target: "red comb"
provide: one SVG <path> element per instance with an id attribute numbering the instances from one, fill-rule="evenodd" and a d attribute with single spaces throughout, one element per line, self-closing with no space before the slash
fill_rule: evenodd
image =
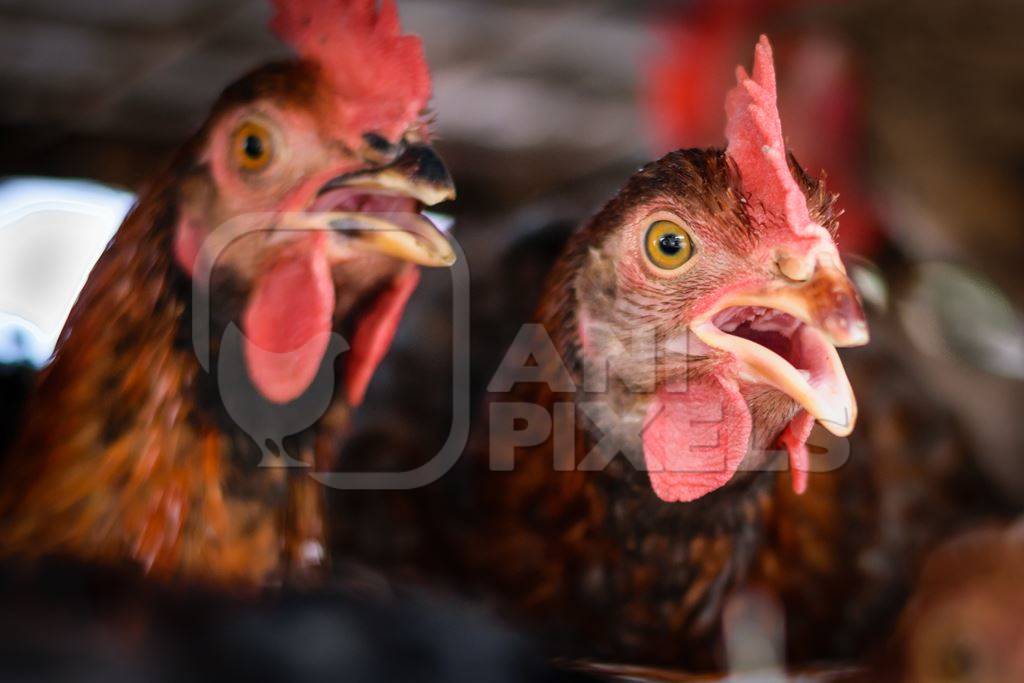
<path id="1" fill-rule="evenodd" d="M 752 77 L 741 66 L 737 67 L 737 85 L 726 95 L 726 122 L 727 154 L 736 164 L 751 213 L 757 222 L 778 224 L 780 217 L 788 230 L 797 235 L 806 235 L 812 225 L 805 197 L 789 170 L 776 99 L 776 82 L 771 47 L 766 37 L 762 35 L 756 47 Z"/>
<path id="2" fill-rule="evenodd" d="M 277 12 L 271 23 L 272 30 L 304 59 L 318 64 L 338 100 L 341 134 L 358 146 L 362 133 L 375 132 L 393 141 L 420 114 L 430 96 L 430 76 L 419 37 L 402 35 L 395 0 L 368 0 L 273 0 Z"/>

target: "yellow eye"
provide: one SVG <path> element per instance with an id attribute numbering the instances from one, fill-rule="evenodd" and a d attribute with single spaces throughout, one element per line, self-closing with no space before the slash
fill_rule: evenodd
<path id="1" fill-rule="evenodd" d="M 694 250 L 692 241 L 688 233 L 680 226 L 670 220 L 660 220 L 655 222 L 648 228 L 645 238 L 645 248 L 648 259 L 657 267 L 664 270 L 675 270 L 684 264 L 692 257 Z"/>
<path id="2" fill-rule="evenodd" d="M 232 150 L 234 158 L 239 167 L 247 171 L 259 171 L 264 169 L 270 161 L 273 153 L 271 136 L 267 128 L 258 123 L 249 121 L 242 124 L 234 134 L 232 142 Z"/>

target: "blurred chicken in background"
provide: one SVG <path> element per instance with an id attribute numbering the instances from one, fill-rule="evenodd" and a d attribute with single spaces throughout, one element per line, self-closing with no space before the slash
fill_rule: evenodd
<path id="1" fill-rule="evenodd" d="M 323 579 L 327 534 L 322 489 L 304 469 L 334 459 L 352 408 L 359 405 L 419 279 L 417 265 L 450 266 L 455 257 L 448 240 L 420 209 L 454 197 L 452 179 L 431 146 L 425 109 L 432 88 L 419 39 L 402 33 L 394 3 L 369 0 L 283 0 L 275 4 L 274 31 L 298 53 L 298 58 L 264 65 L 226 88 L 208 118 L 164 171 L 155 174 L 94 269 L 61 334 L 53 360 L 42 372 L 5 465 L 0 498 L 0 555 L 25 559 L 56 555 L 117 566 L 126 563 L 161 579 L 221 583 L 230 588 L 259 588 L 271 582 Z M 347 350 L 337 373 L 335 357 Z"/>
<path id="2" fill-rule="evenodd" d="M 850 681 L 880 683 L 930 683 L 940 681 L 971 681 L 977 683 L 1003 683 L 1024 680 L 1024 593 L 1020 581 L 1024 569 L 1024 530 L 1019 522 L 1012 526 L 982 528 L 970 531 L 947 542 L 931 553 L 916 583 L 913 595 L 901 616 L 898 628 L 880 656 L 865 670 L 850 677 Z"/>

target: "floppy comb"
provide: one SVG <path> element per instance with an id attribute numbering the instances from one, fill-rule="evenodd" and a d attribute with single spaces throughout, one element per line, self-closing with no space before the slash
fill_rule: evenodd
<path id="1" fill-rule="evenodd" d="M 395 0 L 341 0 L 273 0 L 276 13 L 270 25 L 279 38 L 290 45 L 302 59 L 316 64 L 338 101 L 341 123 L 355 139 L 363 133 L 373 131 L 393 140 L 422 110 L 430 97 L 430 76 L 419 37 L 402 34 Z"/>
<path id="2" fill-rule="evenodd" d="M 776 98 L 776 83 L 771 46 L 766 36 L 762 35 L 756 47 L 752 74 L 748 75 L 742 66 L 736 67 L 737 83 L 726 96 L 726 122 L 727 154 L 734 162 L 739 172 L 742 190 L 747 196 L 748 210 L 754 219 L 765 225 L 783 223 L 788 231 L 799 236 L 807 235 L 814 226 L 810 218 L 805 197 L 789 169 Z"/>

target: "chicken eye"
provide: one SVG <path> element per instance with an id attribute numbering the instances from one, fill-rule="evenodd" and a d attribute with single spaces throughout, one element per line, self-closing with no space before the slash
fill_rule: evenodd
<path id="1" fill-rule="evenodd" d="M 245 122 L 237 129 L 232 140 L 233 155 L 238 166 L 247 171 L 259 171 L 265 169 L 272 157 L 272 143 L 270 134 L 267 128 L 256 122 Z"/>
<path id="2" fill-rule="evenodd" d="M 648 228 L 645 238 L 645 248 L 648 259 L 657 267 L 664 270 L 673 270 L 685 264 L 693 255 L 693 243 L 688 233 L 674 222 L 667 220 L 660 220 L 655 222 Z"/>

